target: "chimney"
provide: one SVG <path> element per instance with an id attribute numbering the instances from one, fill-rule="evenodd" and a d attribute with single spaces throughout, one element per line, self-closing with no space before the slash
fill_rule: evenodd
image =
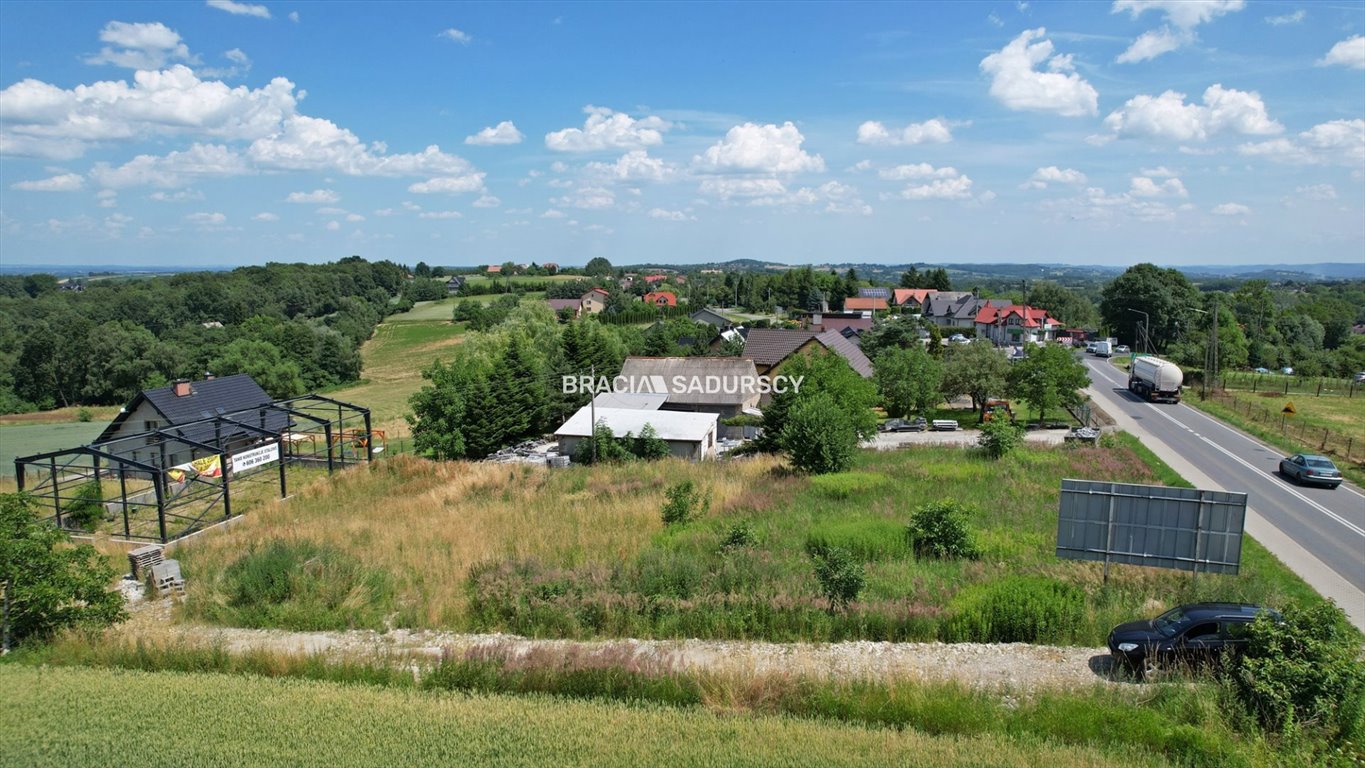
<path id="1" fill-rule="evenodd" d="M 215 375 L 210 371 L 205 371 L 204 376 L 204 381 L 210 381 L 214 379 Z"/>
<path id="2" fill-rule="evenodd" d="M 175 396 L 180 397 L 188 396 L 192 393 L 190 381 L 186 379 L 179 379 L 174 382 L 173 389 Z"/>

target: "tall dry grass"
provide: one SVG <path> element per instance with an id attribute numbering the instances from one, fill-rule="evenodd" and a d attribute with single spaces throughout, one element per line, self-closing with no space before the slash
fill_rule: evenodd
<path id="1" fill-rule="evenodd" d="M 339 549 L 367 567 L 384 571 L 394 593 L 395 624 L 421 627 L 460 626 L 467 598 L 467 574 L 473 565 L 532 557 L 566 567 L 619 564 L 632 561 L 662 528 L 660 512 L 667 486 L 690 479 L 711 496 L 711 515 L 721 515 L 745 505 L 770 503 L 772 498 L 750 499 L 755 486 L 768 485 L 778 462 L 768 457 L 718 466 L 667 460 L 655 463 L 552 471 L 533 466 L 457 462 L 439 463 L 408 456 L 397 456 L 306 485 L 288 502 L 259 506 L 231 531 L 186 543 L 177 549 L 190 583 L 192 614 L 197 600 L 223 600 L 217 590 L 225 570 L 245 552 L 273 541 L 306 542 Z M 807 481 L 792 478 L 793 486 Z"/>

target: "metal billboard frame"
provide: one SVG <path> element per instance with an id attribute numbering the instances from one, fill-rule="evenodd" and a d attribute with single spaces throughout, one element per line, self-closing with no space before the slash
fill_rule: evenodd
<path id="1" fill-rule="evenodd" d="M 1111 562 L 1190 571 L 1194 573 L 1238 574 L 1240 566 L 1247 496 L 1243 493 L 1085 480 L 1062 479 L 1056 550 L 1058 558 L 1103 562 L 1106 583 Z"/>

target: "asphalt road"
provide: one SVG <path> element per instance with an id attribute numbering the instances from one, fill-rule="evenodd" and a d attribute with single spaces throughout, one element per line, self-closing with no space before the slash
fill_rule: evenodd
<path id="1" fill-rule="evenodd" d="M 1334 489 L 1296 485 L 1278 475 L 1278 464 L 1284 453 L 1184 404 L 1149 403 L 1126 391 L 1126 374 L 1103 359 L 1088 357 L 1084 360 L 1091 372 L 1091 393 L 1101 408 L 1198 487 L 1248 493 L 1247 531 L 1323 594 L 1336 599 L 1357 626 L 1365 630 L 1365 493 L 1348 483 Z"/>

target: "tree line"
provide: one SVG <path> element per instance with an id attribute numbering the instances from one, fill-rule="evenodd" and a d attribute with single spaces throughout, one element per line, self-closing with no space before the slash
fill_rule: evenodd
<path id="1" fill-rule="evenodd" d="M 66 406 L 124 404 L 140 390 L 164 385 L 176 379 L 248 372 L 274 397 L 282 398 L 359 379 L 361 368 L 359 347 L 385 315 L 398 308 L 394 301 L 408 282 L 406 268 L 388 261 L 374 262 L 353 256 L 332 264 L 271 264 L 238 268 L 227 272 L 195 272 L 147 279 L 123 278 L 84 281 L 79 291 L 49 275 L 0 276 L 0 414 Z"/>

